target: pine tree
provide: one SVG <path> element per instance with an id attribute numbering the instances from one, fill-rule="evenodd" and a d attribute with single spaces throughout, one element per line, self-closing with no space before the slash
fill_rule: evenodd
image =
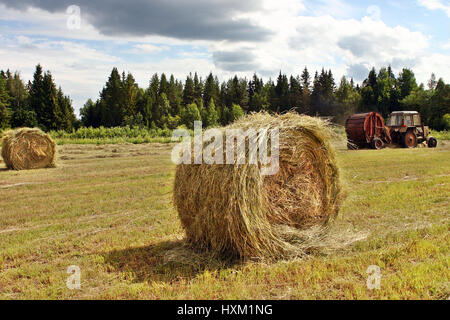
<path id="1" fill-rule="evenodd" d="M 10 123 L 12 128 L 25 127 L 32 127 L 30 128 L 38 127 L 37 116 L 35 112 L 31 110 L 24 108 L 21 108 L 14 110 L 13 114 L 12 112 Z"/>
<path id="2" fill-rule="evenodd" d="M 302 103 L 303 91 L 301 85 L 301 79 L 298 77 L 294 78 L 296 77 L 291 76 L 289 82 L 289 103 L 290 109 L 294 109 L 299 113 L 304 113 L 303 108 L 303 101 Z"/>
<path id="3" fill-rule="evenodd" d="M 10 97 L 7 90 L 7 80 L 6 76 L 3 71 L 2 71 L 0 75 L 0 130 L 3 129 L 8 128 L 10 124 L 9 122 L 10 120 L 10 112 L 9 107 L 10 101 Z"/>
<path id="4" fill-rule="evenodd" d="M 136 116 L 137 112 L 136 108 L 137 100 L 138 87 L 136 83 L 134 78 L 130 72 L 128 74 L 122 85 L 123 89 L 123 98 L 124 100 L 123 105 L 123 109 L 122 111 L 123 117 L 127 116 L 132 118 Z"/>
<path id="5" fill-rule="evenodd" d="M 334 121 L 343 125 L 348 117 L 357 112 L 357 110 L 361 102 L 361 97 L 359 93 L 354 86 L 352 81 L 348 82 L 345 76 L 341 80 L 339 87 L 336 92 L 336 108 L 334 116 Z"/>
<path id="6" fill-rule="evenodd" d="M 10 96 L 10 104 L 12 111 L 21 108 L 27 108 L 28 93 L 24 83 L 20 77 L 20 74 L 16 71 L 13 76 L 9 70 L 8 70 L 6 74 L 7 75 L 6 84 L 8 92 Z"/>
<path id="7" fill-rule="evenodd" d="M 378 93 L 378 87 L 377 74 L 375 68 L 372 68 L 368 76 L 368 78 L 363 81 L 361 92 L 362 100 L 361 107 L 361 111 L 373 111 L 377 109 Z"/>
<path id="8" fill-rule="evenodd" d="M 161 93 L 161 94 L 158 100 L 159 100 L 159 111 L 160 119 L 159 124 L 158 122 L 159 127 L 167 127 L 168 119 L 168 118 L 170 114 L 170 103 L 165 93 Z"/>
<path id="9" fill-rule="evenodd" d="M 301 77 L 302 97 L 302 106 L 300 110 L 300 112 L 306 114 L 310 114 L 311 107 L 310 103 L 311 87 L 311 82 L 310 75 L 306 66 L 302 73 Z"/>
<path id="10" fill-rule="evenodd" d="M 281 70 L 277 79 L 277 83 L 275 89 L 275 90 L 278 100 L 277 112 L 285 112 L 289 110 L 290 109 L 289 98 L 289 84 L 287 78 L 287 76 L 281 73 Z"/>
<path id="11" fill-rule="evenodd" d="M 319 75 L 317 71 L 316 71 L 313 82 L 313 86 L 311 96 L 311 106 L 310 110 L 312 115 L 318 115 L 320 107 L 321 89 L 321 85 L 319 79 Z"/>
<path id="12" fill-rule="evenodd" d="M 178 83 L 175 79 L 173 75 L 171 75 L 169 83 L 168 91 L 167 96 L 169 100 L 170 106 L 170 114 L 173 116 L 179 115 L 182 102 L 182 94 L 183 90 L 181 84 L 181 90 Z"/>
<path id="13" fill-rule="evenodd" d="M 437 130 L 449 130 L 448 124 L 444 117 L 445 115 L 450 114 L 450 84 L 446 84 L 441 77 L 437 83 L 435 89 L 431 98 L 430 103 L 431 108 L 430 111 L 431 121 L 430 125 Z"/>
<path id="14" fill-rule="evenodd" d="M 400 74 L 398 80 L 399 87 L 400 91 L 400 99 L 403 99 L 409 95 L 414 90 L 418 87 L 414 73 L 409 69 L 405 68 L 404 68 Z"/>
<path id="15" fill-rule="evenodd" d="M 29 101 L 30 109 L 36 113 L 37 121 L 39 125 L 43 124 L 44 120 L 42 119 L 46 118 L 45 113 L 46 106 L 45 105 L 45 98 L 43 82 L 43 72 L 42 68 L 40 64 L 37 64 L 35 72 L 33 76 L 33 80 L 30 86 L 29 93 Z"/>
<path id="16" fill-rule="evenodd" d="M 183 93 L 183 105 L 186 106 L 193 103 L 195 99 L 195 93 L 194 82 L 190 74 L 186 79 L 186 80 Z"/>
<path id="17" fill-rule="evenodd" d="M 274 113 L 278 113 L 279 111 L 279 99 L 278 95 L 276 91 L 276 87 L 272 79 L 269 79 L 267 83 L 266 84 L 268 95 L 269 106 L 268 110 Z"/>
<path id="18" fill-rule="evenodd" d="M 11 114 L 10 124 L 12 128 L 21 127 L 34 127 L 38 126 L 36 113 L 30 109 L 29 104 L 29 96 L 28 89 L 25 85 L 20 76 L 19 72 L 16 72 L 13 74 L 8 70 L 6 74 L 7 76 L 7 89 L 10 96 L 10 100 Z"/>
<path id="19" fill-rule="evenodd" d="M 202 79 L 198 77 L 197 73 L 195 71 L 194 78 L 194 100 L 197 105 L 198 106 L 204 102 L 202 102 L 203 84 Z"/>
<path id="20" fill-rule="evenodd" d="M 123 106 L 124 102 L 123 87 L 122 80 L 118 71 L 117 68 L 113 68 L 113 69 L 107 82 L 100 95 L 100 104 L 101 122 L 103 126 L 107 127 L 111 127 L 120 126 L 122 122 L 123 118 Z"/>
<path id="21" fill-rule="evenodd" d="M 151 99 L 149 95 L 149 89 L 145 90 L 141 88 L 139 88 L 137 92 L 136 103 L 136 109 L 137 113 L 142 115 L 143 121 L 143 125 L 147 127 L 150 127 L 152 120 L 151 107 L 152 103 Z"/>
<path id="22" fill-rule="evenodd" d="M 249 104 L 248 111 L 251 112 L 258 112 L 267 108 L 268 106 L 268 102 L 266 92 L 263 92 L 264 87 L 264 83 L 262 79 L 258 78 L 257 74 L 254 74 L 251 81 L 249 82 L 248 87 Z"/>
<path id="23" fill-rule="evenodd" d="M 147 116 L 147 120 L 146 122 L 152 123 L 155 125 L 160 122 L 161 117 L 158 98 L 159 98 L 159 87 L 160 83 L 159 78 L 157 74 L 154 74 L 151 79 L 149 87 L 147 91 L 147 95 L 148 99 L 147 103 L 150 109 L 150 119 L 148 119 L 148 114 Z"/>
<path id="24" fill-rule="evenodd" d="M 88 99 L 88 100 L 80 110 L 81 120 L 82 125 L 86 127 L 99 127 L 100 125 L 100 121 L 96 104 L 91 100 L 93 99 Z"/>
<path id="25" fill-rule="evenodd" d="M 76 118 L 74 116 L 74 111 L 71 102 L 70 97 L 64 95 L 63 91 L 62 90 L 60 86 L 57 92 L 57 103 L 59 107 L 61 113 L 60 114 L 59 123 L 57 123 L 57 129 L 63 129 L 61 130 L 71 131 L 74 127 L 75 122 Z"/>
<path id="26" fill-rule="evenodd" d="M 209 104 L 212 98 L 215 102 L 219 100 L 219 92 L 220 90 L 219 85 L 215 78 L 214 78 L 212 73 L 210 73 L 206 79 L 204 86 L 203 93 L 203 99 L 204 105 L 208 108 L 209 108 Z"/>
<path id="27" fill-rule="evenodd" d="M 163 72 L 161 75 L 159 89 L 158 93 L 160 96 L 163 92 L 167 96 L 169 92 L 169 82 L 168 82 L 165 74 Z"/>
<path id="28" fill-rule="evenodd" d="M 39 124 L 44 130 L 58 130 L 63 122 L 63 115 L 61 111 L 60 106 L 58 102 L 58 92 L 51 73 L 52 72 L 48 71 L 44 75 L 43 79 L 44 107 L 43 114 L 42 112 L 41 117 Z"/>

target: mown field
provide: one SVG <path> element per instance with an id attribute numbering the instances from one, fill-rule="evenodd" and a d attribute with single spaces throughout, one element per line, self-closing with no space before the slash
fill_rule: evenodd
<path id="1" fill-rule="evenodd" d="M 448 299 L 450 295 L 449 247 L 450 169 L 450 142 L 441 142 L 438 149 L 387 149 L 380 151 L 346 151 L 342 142 L 338 144 L 338 159 L 347 196 L 339 216 L 332 229 L 334 234 L 349 235 L 347 243 L 342 243 L 339 249 L 314 252 L 304 259 L 272 263 L 225 261 L 192 250 L 185 245 L 183 232 L 172 204 L 172 187 L 175 169 L 170 159 L 171 144 L 64 145 L 58 146 L 58 168 L 18 172 L 6 170 L 0 162 L 0 299 L 263 299 Z M 67 268 L 72 265 L 80 266 L 81 274 L 81 290 L 71 290 L 66 287 Z M 380 290 L 368 290 L 367 285 L 367 268 L 372 265 L 380 266 L 382 276 Z M 344 236 L 335 239 L 344 242 Z"/>

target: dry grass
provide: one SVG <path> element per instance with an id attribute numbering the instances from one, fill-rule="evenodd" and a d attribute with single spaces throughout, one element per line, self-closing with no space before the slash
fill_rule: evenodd
<path id="1" fill-rule="evenodd" d="M 251 165 L 249 157 L 248 139 L 237 140 L 237 150 L 242 145 L 247 154 L 245 164 L 233 165 L 200 165 L 182 164 L 178 166 L 175 178 L 174 201 L 189 241 L 198 248 L 214 251 L 223 255 L 255 259 L 275 259 L 300 256 L 323 239 L 327 223 L 337 215 L 341 199 L 338 169 L 335 162 L 334 150 L 329 141 L 332 130 L 321 119 L 290 113 L 279 116 L 272 116 L 266 113 L 259 113 L 250 115 L 223 129 L 258 130 L 279 128 L 279 155 L 280 167 L 278 173 L 272 176 L 262 176 L 261 169 L 264 165 L 260 160 Z M 215 149 L 212 153 L 223 152 L 225 158 L 226 150 Z"/>
<path id="2" fill-rule="evenodd" d="M 12 130 L 5 133 L 2 139 L 2 156 L 7 168 L 17 170 L 22 170 L 46 168 L 51 168 L 55 166 L 55 158 L 56 146 L 54 141 L 46 134 L 39 129 L 23 128 Z"/>
<path id="3" fill-rule="evenodd" d="M 0 191 L 0 299 L 445 299 L 450 296 L 449 221 L 450 142 L 441 143 L 436 150 L 424 149 L 410 150 L 398 149 L 347 151 L 345 141 L 338 144 L 336 159 L 341 169 L 342 182 L 348 196 L 341 207 L 340 214 L 331 226 L 329 241 L 341 247 L 330 251 L 326 248 L 317 248 L 301 259 L 264 263 L 251 261 L 227 260 L 194 250 L 185 244 L 184 233 L 172 201 L 175 168 L 170 159 L 171 146 L 150 144 L 102 146 L 88 145 L 67 145 L 58 147 L 58 168 L 10 172 L 0 163 Z M 366 288 L 367 267 L 378 264 L 382 273 L 381 289 L 373 291 Z M 81 290 L 70 290 L 66 287 L 67 269 L 71 264 L 81 267 Z"/>

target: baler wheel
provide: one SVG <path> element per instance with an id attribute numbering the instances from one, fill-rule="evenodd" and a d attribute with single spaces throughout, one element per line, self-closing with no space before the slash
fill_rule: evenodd
<path id="1" fill-rule="evenodd" d="M 379 150 L 383 149 L 384 145 L 383 141 L 382 140 L 378 138 L 374 138 L 371 143 L 371 147 L 372 149 Z"/>

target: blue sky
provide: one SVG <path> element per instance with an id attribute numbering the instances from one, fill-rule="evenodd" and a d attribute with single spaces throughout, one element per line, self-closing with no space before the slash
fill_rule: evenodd
<path id="1" fill-rule="evenodd" d="M 333 70 L 336 80 L 345 75 L 359 81 L 363 80 L 372 65 L 378 68 L 391 64 L 397 74 L 403 67 L 413 68 L 419 82 L 426 82 L 432 72 L 448 82 L 450 78 L 450 0 L 353 1 L 335 0 L 306 1 L 300 0 L 259 1 L 221 0 L 132 0 L 124 2 L 117 0 L 99 1 L 75 0 L 0 0 L 0 69 L 19 70 L 25 80 L 31 79 L 35 65 L 40 62 L 45 69 L 51 70 L 57 82 L 72 99 L 77 111 L 89 97 L 96 99 L 114 65 L 121 70 L 132 72 L 140 85 L 146 87 L 152 74 L 165 72 L 183 80 L 189 72 L 196 71 L 205 78 L 210 71 L 224 80 L 235 74 L 249 77 L 255 72 L 266 78 L 275 77 L 280 70 L 289 74 L 299 74 L 305 65 L 312 71 L 324 68 Z M 75 5 L 80 11 L 75 10 L 71 5 Z"/>

